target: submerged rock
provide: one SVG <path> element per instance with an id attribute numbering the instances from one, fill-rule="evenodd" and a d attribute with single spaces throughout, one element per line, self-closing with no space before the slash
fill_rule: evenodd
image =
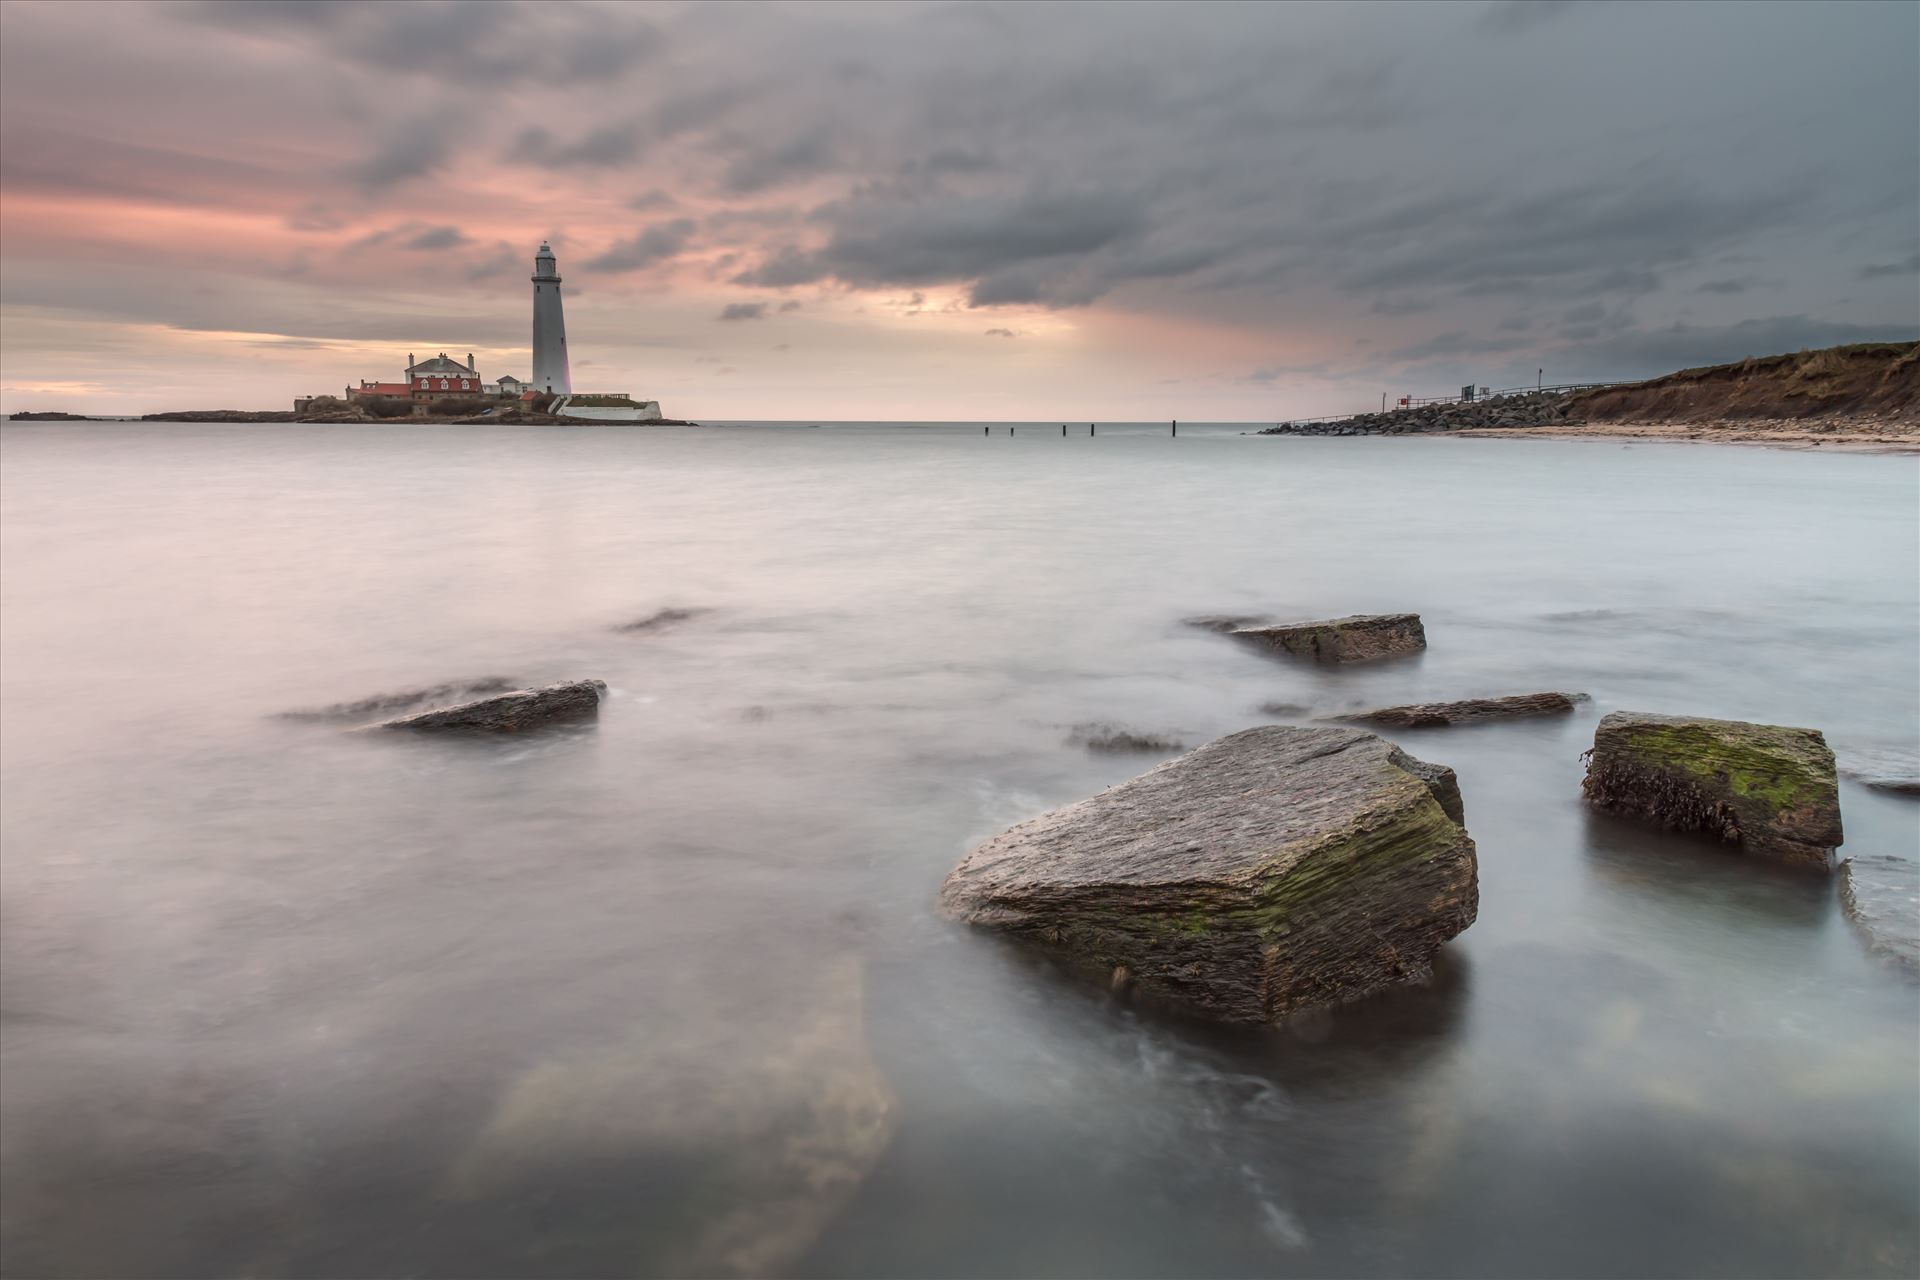
<path id="1" fill-rule="evenodd" d="M 1328 662 L 1363 661 L 1418 652 L 1426 648 L 1424 629 L 1418 613 L 1381 615 L 1355 615 L 1341 618 L 1282 625 L 1241 627 L 1228 632 L 1233 636 L 1290 654 Z"/>
<path id="2" fill-rule="evenodd" d="M 1272 620 L 1267 615 L 1202 615 L 1182 619 L 1184 625 L 1223 634 L 1231 633 L 1242 629 L 1257 627 L 1268 623 Z"/>
<path id="3" fill-rule="evenodd" d="M 1596 807 L 1677 830 L 1705 833 L 1748 852 L 1825 870 L 1830 868 L 1832 850 L 1843 841 L 1833 754 L 1818 730 L 1649 713 L 1614 712 L 1598 725 L 1582 790 Z"/>
<path id="4" fill-rule="evenodd" d="M 1396 706 L 1349 713 L 1330 718 L 1381 724 L 1398 727 L 1438 727 L 1493 719 L 1549 716 L 1569 713 L 1587 695 L 1556 692 L 1545 692 L 1503 697 Z"/>
<path id="5" fill-rule="evenodd" d="M 627 1190 L 595 1227 L 632 1247 L 625 1274 L 751 1278 L 787 1273 L 846 1205 L 886 1150 L 897 1122 L 895 1093 L 872 1059 L 864 1027 L 864 966 L 851 955 L 765 975 L 773 996 L 753 1003 L 753 1014 L 690 1006 L 668 1022 L 649 1022 L 619 1042 L 535 1066 L 513 1083 L 442 1185 L 447 1198 L 503 1213 L 544 1212 L 550 1198 L 586 1173 L 599 1187 Z M 578 1274 L 562 1264 L 553 1274 Z"/>
<path id="6" fill-rule="evenodd" d="M 388 730 L 491 733 L 516 733 L 596 716 L 607 685 L 601 680 L 586 680 L 555 684 L 533 690 L 518 690 L 380 722 L 372 728 Z"/>
<path id="7" fill-rule="evenodd" d="M 1882 854 L 1848 858 L 1840 867 L 1840 895 L 1844 911 L 1866 939 L 1871 952 L 1905 971 L 1911 977 L 1920 978 L 1920 863 Z"/>
<path id="8" fill-rule="evenodd" d="M 970 924 L 1015 935 L 1106 981 L 1125 968 L 1124 985 L 1149 1000 L 1178 1005 L 1222 1021 L 1265 1023 L 1302 1010 L 1350 1001 L 1384 987 L 1426 977 L 1434 951 L 1473 922 L 1477 909 L 1476 859 L 1452 770 L 1413 759 L 1376 735 L 1353 729 L 1264 726 L 1231 735 L 1091 798 L 1016 826 L 970 851 L 947 878 L 940 897 L 945 912 Z"/>
<path id="9" fill-rule="evenodd" d="M 1116 754 L 1139 753 L 1174 753 L 1185 749 L 1185 743 L 1168 736 L 1149 733 L 1139 733 L 1106 723 L 1091 723 L 1074 726 L 1068 740 L 1071 745 L 1081 746 L 1091 751 Z"/>
<path id="10" fill-rule="evenodd" d="M 689 608 L 669 607 L 660 609 L 650 615 L 627 623 L 616 625 L 612 630 L 622 633 L 644 633 L 661 631 L 711 611 L 704 607 Z"/>
<path id="11" fill-rule="evenodd" d="M 1909 749 L 1874 747 L 1847 748 L 1843 746 L 1839 760 L 1839 769 L 1842 774 L 1869 788 L 1895 794 L 1920 797 L 1920 753 Z"/>
<path id="12" fill-rule="evenodd" d="M 279 713 L 280 718 L 313 721 L 344 721 L 361 720 L 469 700 L 478 695 L 515 690 L 519 683 L 511 677 L 488 676 L 460 681 L 452 681 L 423 688 L 376 695 L 355 701 L 335 704 L 326 707 L 295 710 Z"/>

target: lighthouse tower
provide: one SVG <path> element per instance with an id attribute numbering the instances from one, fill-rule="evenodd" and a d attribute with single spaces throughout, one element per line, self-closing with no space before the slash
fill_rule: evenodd
<path id="1" fill-rule="evenodd" d="M 554 255 L 548 243 L 543 242 L 536 256 L 535 271 L 531 279 L 535 286 L 533 319 L 531 384 L 534 390 L 569 396 L 572 391 L 561 297 L 561 278 L 557 272 Z"/>

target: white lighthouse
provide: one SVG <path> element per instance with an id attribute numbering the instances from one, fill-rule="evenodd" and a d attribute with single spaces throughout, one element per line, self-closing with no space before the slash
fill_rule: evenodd
<path id="1" fill-rule="evenodd" d="M 548 243 L 543 242 L 536 256 L 535 271 L 531 279 L 535 287 L 533 318 L 531 385 L 535 390 L 565 396 L 572 393 L 561 293 L 561 278 L 557 272 L 554 254 Z"/>

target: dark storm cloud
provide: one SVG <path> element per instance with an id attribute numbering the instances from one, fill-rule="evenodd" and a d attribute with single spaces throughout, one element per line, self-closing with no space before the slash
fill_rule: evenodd
<path id="1" fill-rule="evenodd" d="M 1907 323 L 1865 324 L 1831 321 L 1800 314 L 1754 319 L 1719 327 L 1680 323 L 1648 329 L 1636 329 L 1597 339 L 1579 349 L 1579 356 L 1595 368 L 1621 370 L 1616 376 L 1649 376 L 1667 371 L 1732 362 L 1747 358 L 1856 342 L 1911 341 L 1916 335 L 1915 326 Z"/>
<path id="2" fill-rule="evenodd" d="M 640 127 L 630 122 L 596 126 L 571 142 L 560 141 L 546 128 L 536 126 L 522 131 L 507 150 L 506 158 L 512 161 L 551 169 L 607 167 L 629 163 L 638 157 L 641 147 Z"/>
<path id="3" fill-rule="evenodd" d="M 428 228 L 413 236 L 404 243 L 404 247 L 410 250 L 422 251 L 441 250 L 460 247 L 470 243 L 470 238 L 453 225 L 442 225 Z"/>
<path id="4" fill-rule="evenodd" d="M 738 142 L 733 149 L 739 154 L 727 165 L 723 178 L 724 189 L 733 194 L 749 194 L 824 174 L 838 167 L 838 160 L 828 139 L 817 133 L 768 147 L 749 141 Z"/>
<path id="5" fill-rule="evenodd" d="M 1275 354 L 1270 380 L 1336 377 L 1329 352 L 1386 351 L 1429 370 L 1544 357 L 1599 377 L 1748 346 L 1913 327 L 1920 169 L 1900 161 L 1920 151 L 1919 20 L 1915 6 L 1776 4 L 1729 11 L 1714 5 L 721 5 L 291 2 L 133 7 L 0 4 L 0 163 L 13 246 L 63 241 L 72 269 L 45 283 L 13 248 L 7 297 L 148 324 L 174 306 L 207 328 L 328 338 L 351 320 L 382 334 L 414 331 L 409 289 L 373 294 L 410 243 L 447 226 L 483 242 L 443 244 L 449 313 L 527 274 L 528 235 L 564 227 L 580 246 L 581 274 L 655 269 L 647 285 L 697 320 L 722 309 L 725 284 L 810 291 L 802 326 L 836 312 L 858 327 L 911 322 L 865 290 L 1006 310 L 1088 307 L 1089 365 L 1057 375 L 1105 388 L 1115 356 L 1097 345 L 1124 315 L 1197 379 L 1249 364 L 1247 341 Z M 1021 331 L 1037 348 L 1053 331 L 1003 312 L 950 331 L 979 360 L 987 328 Z M 64 55 L 84 48 L 86 77 Z"/>
<path id="6" fill-rule="evenodd" d="M 464 4 L 454 0 L 208 0 L 178 9 L 189 21 L 300 47 L 325 50 L 342 61 L 406 75 L 446 79 L 458 83 L 510 83 L 518 81 L 604 80 L 650 59 L 661 44 L 655 24 L 628 6 L 568 5 Z"/>
<path id="7" fill-rule="evenodd" d="M 425 177 L 446 165 L 453 152 L 455 129 L 451 121 L 443 117 L 395 121 L 386 128 L 369 154 L 348 168 L 348 176 L 367 191 L 377 193 L 407 180 Z"/>
<path id="8" fill-rule="evenodd" d="M 528 264 L 524 249 L 518 248 L 504 241 L 497 241 L 487 255 L 469 266 L 466 273 L 468 281 L 479 281 L 512 278 L 525 274 Z"/>
<path id="9" fill-rule="evenodd" d="M 1869 264 L 1862 266 L 1857 273 L 1858 279 L 1869 280 L 1896 277 L 1920 275 L 1920 253 L 1915 253 L 1900 261 L 1887 263 Z"/>
<path id="10" fill-rule="evenodd" d="M 1508 34 L 1521 34 L 1568 16 L 1578 9 L 1586 6 L 1586 0 L 1494 0 L 1486 6 L 1480 19 L 1480 26 L 1487 30 Z"/>
<path id="11" fill-rule="evenodd" d="M 1429 359 L 1438 356 L 1475 355 L 1510 351 L 1520 344 L 1518 338 L 1478 335 L 1463 331 L 1450 331 L 1418 343 L 1389 352 L 1386 358 L 1395 361 L 1411 362 Z"/>
<path id="12" fill-rule="evenodd" d="M 677 256 L 685 249 L 695 231 L 695 223 L 690 219 L 682 218 L 651 226 L 628 239 L 618 242 L 605 252 L 585 262 L 588 269 L 609 272 L 631 271 L 654 265 Z"/>
<path id="13" fill-rule="evenodd" d="M 873 138 L 873 117 L 822 102 L 814 117 L 840 124 L 838 155 L 812 145 L 802 172 L 815 177 L 858 152 L 871 178 L 812 211 L 814 234 L 771 245 L 735 280 L 758 287 L 959 285 L 974 306 L 1083 307 L 1121 289 L 1166 284 L 1193 292 L 1282 293 L 1315 279 L 1368 298 L 1361 306 L 1383 316 L 1413 316 L 1465 298 L 1527 297 L 1554 300 L 1654 294 L 1719 251 L 1788 228 L 1815 228 L 1840 196 L 1806 170 L 1800 181 L 1783 181 L 1779 167 L 1670 165 L 1644 153 L 1610 166 L 1572 159 L 1583 125 L 1570 117 L 1554 150 L 1537 151 L 1554 130 L 1540 128 L 1530 163 L 1502 157 L 1498 135 L 1529 68 L 1489 64 L 1484 81 L 1466 68 L 1480 54 L 1448 30 L 1448 11 L 1393 11 L 1451 49 L 1416 66 L 1383 57 L 1374 13 L 1338 12 L 1353 28 L 1309 63 L 1291 62 L 1272 12 L 1209 9 L 1192 30 L 1162 30 L 1163 11 L 1126 10 L 1089 37 L 1096 42 L 1131 34 L 1143 45 L 1088 49 L 1080 65 L 1039 70 L 1035 54 L 1058 36 L 1048 11 L 973 10 L 929 22 L 956 46 L 941 72 L 947 89 L 913 134 Z M 963 93 L 969 26 L 993 24 L 1009 63 L 983 97 Z M 1553 5 L 1488 11 L 1518 44 L 1547 38 Z M 1207 77 L 1183 77 L 1145 59 L 1155 40 L 1209 53 Z M 1487 110 L 1487 130 L 1459 148 L 1421 151 L 1418 136 Z M 737 153 L 718 179 L 723 191 L 760 183 L 772 146 Z M 790 134 L 806 123 L 780 101 L 780 128 Z M 913 147 L 879 177 L 887 147 Z M 1292 11 L 1304 22 L 1335 21 L 1333 11 Z M 1426 46 L 1414 31 L 1387 47 Z M 1559 98 L 1528 99 L 1550 117 Z"/>
<path id="14" fill-rule="evenodd" d="M 1542 281 L 1599 273 L 1587 286 L 1609 291 L 1643 291 L 1658 284 L 1646 269 L 1687 262 L 1760 229 L 1791 221 L 1796 211 L 1792 195 L 1759 201 L 1753 194 L 1668 181 L 1627 186 L 1600 182 L 1573 184 L 1556 189 L 1488 192 L 1449 218 L 1427 220 L 1428 233 L 1415 241 L 1383 249 L 1346 273 L 1342 282 L 1353 288 L 1440 283 L 1484 286 L 1513 280 L 1535 287 Z"/>
<path id="15" fill-rule="evenodd" d="M 815 220 L 831 229 L 828 243 L 810 255 L 788 247 L 738 281 L 780 287 L 831 277 L 853 285 L 908 285 L 973 280 L 975 304 L 1046 301 L 1066 305 L 1089 300 L 1107 287 L 1090 255 L 1144 229 L 1138 200 L 1100 193 L 1056 191 L 1037 187 L 1012 194 L 924 201 L 877 189 L 816 210 Z"/>
<path id="16" fill-rule="evenodd" d="M 754 303 L 735 303 L 727 304 L 715 319 L 725 322 L 734 322 L 765 319 L 767 304 L 759 302 Z"/>
<path id="17" fill-rule="evenodd" d="M 289 229 L 300 231 L 335 231 L 346 225 L 344 218 L 324 203 L 317 201 L 309 201 L 285 217 L 285 223 Z"/>

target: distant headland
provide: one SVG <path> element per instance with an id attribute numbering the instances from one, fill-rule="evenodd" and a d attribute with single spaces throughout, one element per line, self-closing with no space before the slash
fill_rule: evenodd
<path id="1" fill-rule="evenodd" d="M 1397 407 L 1380 412 L 1281 422 L 1260 435 L 1350 436 L 1417 434 L 1519 437 L 1602 437 L 1763 444 L 1785 447 L 1833 447 L 1920 453 L 1920 342 L 1858 344 L 1755 358 L 1729 364 L 1683 370 L 1641 382 L 1516 389 L 1490 395 L 1483 389 L 1462 387 L 1461 395 L 1403 399 Z"/>

